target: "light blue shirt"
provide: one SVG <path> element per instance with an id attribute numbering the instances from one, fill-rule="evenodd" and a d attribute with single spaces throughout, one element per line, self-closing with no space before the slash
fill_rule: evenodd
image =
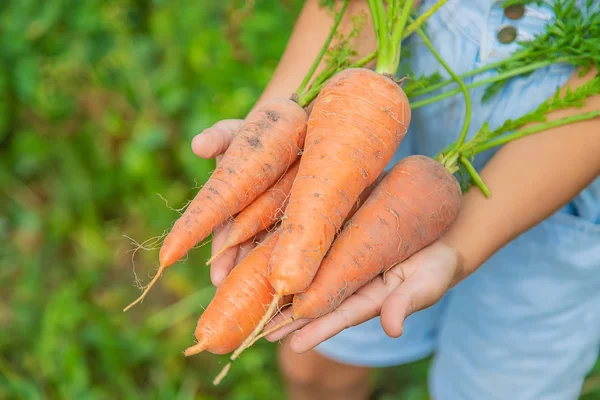
<path id="1" fill-rule="evenodd" d="M 378 318 L 345 330 L 316 348 L 326 356 L 345 363 L 370 366 L 386 366 L 406 363 L 435 353 L 429 377 L 429 390 L 435 400 L 577 400 L 584 378 L 597 360 L 600 343 L 600 179 L 595 180 L 563 209 L 518 237 L 499 251 L 474 273 L 448 292 L 440 302 L 408 317 L 401 338 L 392 339 L 383 332 Z M 519 48 L 517 43 L 502 44 L 496 34 L 507 24 L 517 29 L 517 40 L 526 40 L 543 31 L 545 25 L 553 19 L 552 9 L 547 5 L 528 5 L 522 18 L 512 20 L 506 17 L 501 2 L 488 0 L 449 0 L 428 22 L 428 32 L 433 45 L 454 71 L 460 74 L 507 57 Z M 473 109 L 469 138 L 487 121 L 493 128 L 533 110 L 566 83 L 574 72 L 571 66 L 553 65 L 523 78 L 514 79 L 487 104 L 480 101 L 484 88 L 472 89 Z M 464 121 L 464 97 L 456 96 L 413 111 L 410 129 L 391 164 L 411 154 L 435 155 L 458 138 Z M 410 38 L 405 45 L 411 47 L 410 67 L 415 73 L 426 75 L 436 71 L 446 78 L 450 78 L 417 36 Z M 498 149 L 476 155 L 474 166 L 480 171 Z M 467 83 L 492 77 L 494 71 L 466 79 Z M 433 5 L 435 0 L 425 0 L 421 12 Z M 539 180 L 547 180 L 553 177 L 540 176 Z"/>

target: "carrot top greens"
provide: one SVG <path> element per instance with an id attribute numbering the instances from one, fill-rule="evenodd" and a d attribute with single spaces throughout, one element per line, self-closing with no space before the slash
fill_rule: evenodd
<path id="1" fill-rule="evenodd" d="M 296 91 L 297 101 L 300 106 L 305 107 L 314 99 L 327 80 L 337 71 L 342 69 L 347 66 L 349 56 L 354 53 L 349 45 L 350 39 L 357 35 L 360 28 L 356 25 L 357 19 L 354 20 L 355 24 L 352 31 L 346 40 L 337 31 L 349 3 L 349 0 L 344 0 L 341 7 L 340 11 L 336 13 L 333 25 L 320 51 L 303 80 Z M 326 54 L 328 54 L 327 64 L 324 71 L 317 75 L 311 87 L 309 84 L 321 62 Z M 329 49 L 331 43 L 336 34 L 340 42 L 333 50 Z M 332 4 L 326 4 L 322 1 L 322 5 L 333 9 L 333 2 L 328 2 Z"/>
<path id="2" fill-rule="evenodd" d="M 438 73 L 417 78 L 406 85 L 405 91 L 410 99 L 434 92 L 456 82 L 459 87 L 431 97 L 411 103 L 411 109 L 416 109 L 452 96 L 462 93 L 466 102 L 465 121 L 457 141 L 442 151 L 436 159 L 444 164 L 451 173 L 460 172 L 465 191 L 474 182 L 487 197 L 491 193 L 471 163 L 472 157 L 481 152 L 531 134 L 537 133 L 553 127 L 599 117 L 600 111 L 580 114 L 547 123 L 547 114 L 555 110 L 582 106 L 587 98 L 600 92 L 600 76 L 575 90 L 568 88 L 563 91 L 559 90 L 553 98 L 541 104 L 537 109 L 514 120 L 509 120 L 493 131 L 486 122 L 472 139 L 465 142 L 470 123 L 471 103 L 468 89 L 487 85 L 482 100 L 487 101 L 501 90 L 510 78 L 527 76 L 535 70 L 559 63 L 568 64 L 580 69 L 582 75 L 594 67 L 600 71 L 600 7 L 591 0 L 587 1 L 583 10 L 576 6 L 575 0 L 557 0 L 553 5 L 554 21 L 546 26 L 544 32 L 536 36 L 532 40 L 519 42 L 520 48 L 511 56 L 460 75 L 455 74 L 437 52 L 423 31 L 418 28 L 417 32 L 425 44 L 452 78 L 443 81 Z M 464 79 L 491 70 L 496 70 L 497 74 L 490 78 L 469 84 L 464 84 Z M 505 1 L 505 6 L 513 4 L 542 3 L 542 1 L 522 0 Z M 531 123 L 538 123 L 532 127 L 511 133 Z"/>
<path id="3" fill-rule="evenodd" d="M 413 0 L 389 0 L 386 13 L 383 0 L 368 0 L 369 7 L 377 39 L 378 47 L 376 72 L 386 75 L 393 76 L 396 74 L 400 61 L 401 43 L 406 25 L 412 8 Z"/>
<path id="4" fill-rule="evenodd" d="M 569 64 L 582 69 L 582 73 L 587 72 L 594 65 L 600 72 L 600 7 L 591 0 L 587 0 L 584 11 L 577 6 L 575 0 L 556 0 L 553 5 L 554 21 L 546 25 L 544 32 L 535 36 L 532 40 L 518 42 L 520 47 L 513 55 L 502 60 L 482 66 L 460 75 L 461 80 L 487 71 L 495 70 L 499 73 L 495 76 L 467 85 L 468 89 L 488 85 L 482 100 L 485 101 L 497 94 L 510 78 L 529 75 L 535 70 L 559 63 Z M 409 97 L 413 98 L 434 92 L 455 82 L 453 78 L 418 89 L 407 88 L 406 92 Z M 413 102 L 411 107 L 415 109 L 461 93 L 460 87 L 426 99 Z M 542 3 L 536 0 L 512 0 L 504 5 L 534 3 Z"/>
<path id="5" fill-rule="evenodd" d="M 459 171 L 459 163 L 465 167 L 468 176 L 462 175 L 462 181 L 463 189 L 467 189 L 474 182 L 488 197 L 490 192 L 468 161 L 477 154 L 490 149 L 507 143 L 511 141 L 556 127 L 600 117 L 600 110 L 583 113 L 551 121 L 547 121 L 547 114 L 557 110 L 583 107 L 587 98 L 600 93 L 600 75 L 573 90 L 569 87 L 557 91 L 553 97 L 539 105 L 537 109 L 514 120 L 509 119 L 501 126 L 492 130 L 486 122 L 473 137 L 473 138 L 464 144 L 458 145 L 458 142 L 449 146 L 450 152 L 442 152 L 435 158 L 444 164 L 449 171 L 454 173 Z M 535 124 L 522 130 L 525 125 Z"/>
<path id="6" fill-rule="evenodd" d="M 318 55 L 297 91 L 297 101 L 301 106 L 305 107 L 312 102 L 329 79 L 337 73 L 347 68 L 354 68 L 363 67 L 377 58 L 377 72 L 393 76 L 397 71 L 400 59 L 401 41 L 422 26 L 447 0 L 439 0 L 428 10 L 406 26 L 412 5 L 412 0 L 408 1 L 394 0 L 389 0 L 387 14 L 384 9 L 382 0 L 369 0 L 369 4 L 378 42 L 378 49 L 358 60 L 351 61 L 357 54 L 352 45 L 354 40 L 359 34 L 364 26 L 366 15 L 352 17 L 352 30 L 345 36 L 338 32 L 339 25 L 348 6 L 349 0 L 345 0 L 337 13 L 329 35 Z M 335 1 L 329 0 L 321 0 L 320 5 L 333 11 Z M 325 57 L 325 68 L 317 76 L 313 77 L 318 67 Z M 330 46 L 334 38 L 337 38 L 337 42 L 334 46 Z"/>

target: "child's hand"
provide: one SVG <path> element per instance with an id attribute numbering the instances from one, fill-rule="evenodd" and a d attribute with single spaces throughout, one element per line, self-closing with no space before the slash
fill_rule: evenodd
<path id="1" fill-rule="evenodd" d="M 235 133 L 242 125 L 244 121 L 241 119 L 230 119 L 226 120 L 222 120 L 216 123 L 211 127 L 206 129 L 192 139 L 192 151 L 198 156 L 205 159 L 209 159 L 216 158 L 217 164 L 220 160 L 221 156 L 228 148 L 233 138 Z"/>
<path id="2" fill-rule="evenodd" d="M 244 121 L 240 119 L 221 120 L 215 124 L 194 137 L 192 141 L 192 149 L 195 154 L 201 158 L 208 159 L 216 158 L 217 165 L 222 155 L 228 148 L 236 132 Z M 211 279 L 213 284 L 217 287 L 221 285 L 225 278 L 237 263 L 255 246 L 253 241 L 251 240 L 241 245 L 228 249 L 211 263 Z M 214 230 L 211 246 L 212 255 L 224 245 L 229 227 L 229 222 Z"/>
<path id="3" fill-rule="evenodd" d="M 299 320 L 266 337 L 270 341 L 277 341 L 294 331 L 300 329 L 291 339 L 290 346 L 293 351 L 301 353 L 309 350 L 347 328 L 357 325 L 380 315 L 383 329 L 391 337 L 399 337 L 402 333 L 404 321 L 411 314 L 435 304 L 462 276 L 460 258 L 456 250 L 441 241 L 437 241 L 414 255 L 404 262 L 390 269 L 385 275 L 385 283 L 381 275 L 357 291 L 332 312 L 315 320 Z M 269 329 L 289 317 L 290 309 L 278 316 L 264 329 Z"/>

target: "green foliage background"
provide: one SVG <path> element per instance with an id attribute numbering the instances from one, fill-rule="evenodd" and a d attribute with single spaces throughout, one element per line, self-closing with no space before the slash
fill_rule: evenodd
<path id="1" fill-rule="evenodd" d="M 211 171 L 213 164 L 196 158 L 190 150 L 191 137 L 220 119 L 244 116 L 265 86 L 282 52 L 302 3 L 298 0 L 215 1 L 167 0 L 11 0 L 0 3 L 0 266 L 0 398 L 29 399 L 53 398 L 70 399 L 140 398 L 149 399 L 276 399 L 284 397 L 276 366 L 274 345 L 262 343 L 245 353 L 219 388 L 210 384 L 226 358 L 204 354 L 185 360 L 181 351 L 194 342 L 193 333 L 197 319 L 214 292 L 204 262 L 209 247 L 196 249 L 184 263 L 171 268 L 143 303 L 124 315 L 121 308 L 137 296 L 134 271 L 145 285 L 156 270 L 157 250 L 132 252 L 138 243 L 163 234 L 178 215 L 174 209 L 184 206 Z M 376 378 L 384 388 L 386 399 L 426 399 L 426 361 L 380 372 Z M 590 378 L 590 400 L 599 378 Z"/>

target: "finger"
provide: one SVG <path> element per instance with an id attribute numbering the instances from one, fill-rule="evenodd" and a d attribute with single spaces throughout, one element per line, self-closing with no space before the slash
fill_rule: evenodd
<path id="1" fill-rule="evenodd" d="M 267 341 L 273 342 L 278 341 L 284 338 L 291 333 L 307 325 L 312 320 L 306 319 L 301 319 L 295 321 L 290 324 L 285 326 L 270 334 L 265 337 Z M 264 331 L 269 330 L 280 324 L 284 321 L 289 319 L 293 312 L 292 307 L 288 307 L 276 316 L 265 326 Z"/>
<path id="2" fill-rule="evenodd" d="M 386 278 L 393 276 L 405 277 L 413 271 L 412 275 L 386 298 L 381 308 L 381 326 L 389 337 L 398 337 L 402 334 L 404 321 L 413 313 L 431 306 L 440 300 L 450 288 L 453 280 L 453 269 L 439 258 L 429 258 L 418 254 L 413 258 L 409 259 L 403 263 L 394 267 L 386 274 Z"/>
<path id="3" fill-rule="evenodd" d="M 310 323 L 293 336 L 290 342 L 290 348 L 297 352 L 305 352 L 347 328 L 360 324 L 380 314 L 382 318 L 382 327 L 389 336 L 396 337 L 401 335 L 405 318 L 413 312 L 427 307 L 438 301 L 457 280 L 456 276 L 459 259 L 455 250 L 439 241 L 422 250 L 407 260 L 393 267 L 385 274 L 386 280 L 379 276 L 345 300 L 332 312 Z"/>
<path id="4" fill-rule="evenodd" d="M 235 246 L 226 250 L 211 262 L 210 269 L 211 280 L 214 286 L 219 287 L 236 264 L 235 261 L 238 250 L 238 246 Z M 216 228 L 213 233 L 213 237 L 211 245 L 211 250 L 212 254 L 215 254 L 222 249 L 225 244 L 230 227 L 230 223 L 227 223 Z"/>
<path id="5" fill-rule="evenodd" d="M 224 153 L 229 146 L 235 134 L 244 121 L 231 119 L 217 122 L 216 124 L 197 135 L 192 140 L 192 151 L 199 157 L 207 159 L 212 159 Z"/>
<path id="6" fill-rule="evenodd" d="M 255 241 L 256 243 L 260 243 L 264 241 L 264 240 L 269 234 L 268 230 L 266 230 L 259 232 L 255 237 Z"/>
<path id="7" fill-rule="evenodd" d="M 290 347 L 296 352 L 301 353 L 310 350 L 320 343 L 334 336 L 345 329 L 360 324 L 377 316 L 386 297 L 396 288 L 401 284 L 401 280 L 397 276 L 387 277 L 385 284 L 382 278 L 379 276 L 372 281 L 360 289 L 344 301 L 332 312 L 310 323 L 299 331 L 291 340 Z"/>

